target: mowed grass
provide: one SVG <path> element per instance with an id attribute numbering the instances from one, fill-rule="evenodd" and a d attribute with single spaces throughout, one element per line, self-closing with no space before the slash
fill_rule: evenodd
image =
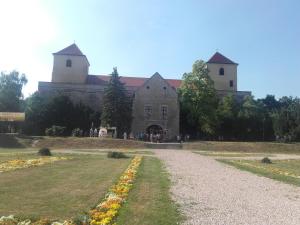
<path id="1" fill-rule="evenodd" d="M 274 160 L 272 164 L 268 164 L 262 163 L 258 160 L 231 160 L 221 159 L 217 161 L 219 161 L 233 166 L 239 169 L 244 170 L 263 176 L 280 181 L 298 186 L 300 186 L 300 160 L 293 159 L 287 160 Z"/>
<path id="2" fill-rule="evenodd" d="M 300 143 L 287 143 L 265 142 L 229 142 L 223 141 L 225 142 L 217 141 L 190 141 L 192 142 L 187 142 L 183 144 L 183 149 L 193 150 L 208 151 L 227 152 L 225 151 L 234 152 L 259 153 L 275 153 L 296 154 L 300 154 Z"/>
<path id="3" fill-rule="evenodd" d="M 56 162 L 52 164 L 48 164 L 37 167 L 27 168 L 9 172 L 0 173 L 0 216 L 13 214 L 23 218 L 45 218 L 62 220 L 76 217 L 86 211 L 95 206 L 105 195 L 110 186 L 117 181 L 130 162 L 130 158 L 126 159 L 109 159 L 105 156 L 97 155 L 55 155 L 62 156 L 73 157 L 69 160 Z M 2 161 L 13 159 L 11 155 L 0 155 Z M 23 158 L 35 158 L 36 155 L 25 154 Z"/>
<path id="4" fill-rule="evenodd" d="M 136 181 L 132 189 L 129 194 L 128 201 L 123 205 L 117 218 L 117 224 L 128 225 L 175 225 L 180 223 L 183 219 L 176 204 L 172 200 L 169 191 L 170 185 L 170 181 L 161 161 L 153 157 L 144 157 L 138 173 Z"/>
<path id="5" fill-rule="evenodd" d="M 206 156 L 219 157 L 269 157 L 273 156 L 273 155 L 266 153 L 254 153 L 236 152 L 217 152 L 207 151 L 203 152 L 197 151 L 193 151 L 194 153 Z"/>

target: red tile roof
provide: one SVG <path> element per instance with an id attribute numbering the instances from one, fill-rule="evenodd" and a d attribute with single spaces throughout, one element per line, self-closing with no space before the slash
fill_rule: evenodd
<path id="1" fill-rule="evenodd" d="M 52 54 L 61 55 L 70 55 L 81 56 L 85 56 L 78 47 L 75 43 L 55 53 Z"/>
<path id="2" fill-rule="evenodd" d="M 120 81 L 126 85 L 124 86 L 131 87 L 139 87 L 143 85 L 149 78 L 141 77 L 130 77 L 120 76 Z M 110 76 L 108 75 L 88 75 L 87 82 L 87 84 L 103 85 L 108 83 L 110 79 Z M 173 79 L 165 79 L 170 85 L 171 86 L 175 88 L 179 88 L 181 84 L 181 80 Z"/>
<path id="3" fill-rule="evenodd" d="M 218 52 L 216 52 L 208 61 L 207 63 L 211 63 L 224 64 L 236 64 L 237 66 L 237 63 L 236 63 L 224 56 Z"/>

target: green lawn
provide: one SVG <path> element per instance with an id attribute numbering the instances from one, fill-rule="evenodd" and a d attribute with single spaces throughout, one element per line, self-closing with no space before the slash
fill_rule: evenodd
<path id="1" fill-rule="evenodd" d="M 229 160 L 221 159 L 217 161 L 219 161 L 233 166 L 239 169 L 245 170 L 256 174 L 280 181 L 298 186 L 300 186 L 300 160 L 274 160 L 272 164 L 264 164 L 257 160 Z"/>
<path id="2" fill-rule="evenodd" d="M 244 142 L 210 141 L 190 141 L 192 142 L 187 142 L 183 144 L 183 149 L 193 150 L 208 151 L 227 152 L 225 151 L 233 152 L 237 152 L 258 153 L 275 153 L 296 154 L 300 154 L 300 143 L 287 143 L 265 142 Z"/>
<path id="3" fill-rule="evenodd" d="M 73 157 L 71 160 L 61 161 L 50 164 L 8 172 L 0 173 L 0 216 L 13 214 L 25 218 L 36 218 L 40 217 L 52 219 L 67 219 L 72 218 L 87 211 L 98 203 L 104 196 L 109 188 L 119 177 L 129 164 L 130 159 L 109 159 L 105 156 L 93 155 L 66 155 Z M 0 160 L 4 161 L 17 157 L 12 155 L 2 154 Z M 20 158 L 33 158 L 37 155 L 25 154 L 17 156 Z"/>
<path id="4" fill-rule="evenodd" d="M 236 152 L 221 152 L 209 151 L 201 152 L 197 151 L 193 151 L 194 153 L 206 156 L 221 157 L 263 157 L 270 157 L 273 155 L 266 153 L 254 153 Z"/>
<path id="5" fill-rule="evenodd" d="M 163 167 L 162 163 L 156 158 L 152 157 L 144 157 L 137 176 L 137 179 L 129 195 L 128 201 L 122 206 L 120 213 L 117 219 L 117 224 L 128 225 L 175 225 L 180 223 L 183 218 L 179 212 L 178 208 L 171 199 L 169 191 L 170 185 L 170 180 L 168 179 L 168 175 Z"/>

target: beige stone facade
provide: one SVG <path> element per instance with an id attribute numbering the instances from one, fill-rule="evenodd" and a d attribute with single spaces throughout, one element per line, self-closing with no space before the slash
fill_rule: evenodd
<path id="1" fill-rule="evenodd" d="M 163 138 L 167 140 L 170 139 L 174 139 L 179 133 L 179 106 L 177 93 L 175 88 L 170 85 L 166 80 L 162 78 L 160 74 L 156 73 L 149 79 L 145 82 L 143 86 L 139 87 L 135 92 L 133 103 L 133 113 L 132 132 L 136 134 L 143 132 L 152 133 L 156 133 L 160 132 L 163 133 Z"/>
<path id="2" fill-rule="evenodd" d="M 224 64 L 208 63 L 207 66 L 209 71 L 209 75 L 214 82 L 215 89 L 217 90 L 232 91 L 237 91 L 237 65 L 235 64 Z"/>
<path id="3" fill-rule="evenodd" d="M 55 55 L 54 58 L 52 77 L 52 82 L 57 83 L 75 83 L 84 84 L 88 76 L 89 64 L 85 56 L 75 55 L 77 56 L 65 55 Z"/>
<path id="4" fill-rule="evenodd" d="M 180 110 L 178 101 L 177 90 L 180 86 L 182 80 L 169 79 L 165 79 L 158 73 L 156 73 L 149 78 L 135 77 L 120 77 L 121 82 L 123 82 L 129 94 L 133 95 L 133 119 L 131 128 L 134 135 L 142 133 L 161 133 L 163 140 L 173 140 L 179 133 L 179 114 Z M 110 76 L 106 75 L 88 75 L 89 63 L 87 58 L 75 44 L 74 44 L 54 54 L 54 59 L 52 77 L 52 82 L 39 82 L 39 92 L 50 95 L 67 95 L 75 103 L 81 102 L 96 111 L 102 111 L 102 102 L 104 90 L 109 82 Z M 241 99 L 245 96 L 251 94 L 251 92 L 243 92 L 237 91 L 237 64 L 233 62 L 219 53 L 216 53 L 207 63 L 210 76 L 214 82 L 216 90 L 221 97 L 230 93 Z"/>

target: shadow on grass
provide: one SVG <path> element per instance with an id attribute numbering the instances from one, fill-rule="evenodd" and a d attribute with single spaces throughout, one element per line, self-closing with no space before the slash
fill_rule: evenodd
<path id="1" fill-rule="evenodd" d="M 18 139 L 15 135 L 11 134 L 0 134 L 0 147 L 11 148 L 25 148 L 25 146 L 21 143 L 20 143 Z"/>

